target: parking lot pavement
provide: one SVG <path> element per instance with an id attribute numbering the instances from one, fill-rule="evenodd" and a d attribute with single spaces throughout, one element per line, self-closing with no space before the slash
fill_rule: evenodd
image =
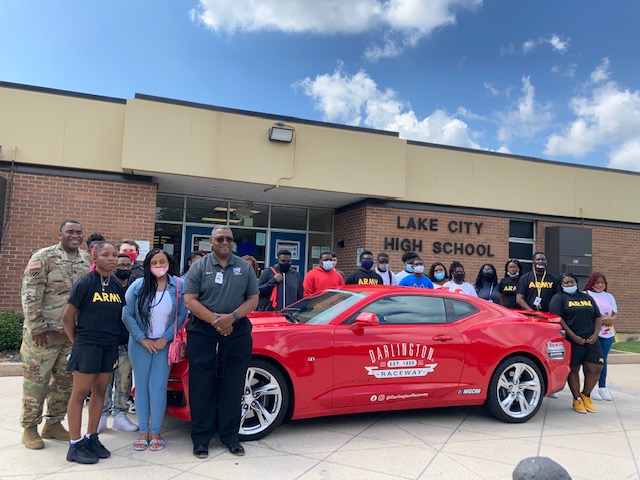
<path id="1" fill-rule="evenodd" d="M 482 408 L 431 409 L 322 418 L 292 422 L 282 426 L 263 440 L 245 443 L 246 457 L 238 458 L 231 455 L 214 440 L 211 445 L 209 458 L 203 461 L 192 456 L 188 424 L 171 418 L 164 419 L 166 448 L 159 452 L 135 452 L 130 446 L 136 434 L 108 429 L 99 437 L 112 452 L 112 457 L 93 465 L 70 464 L 65 459 L 67 442 L 45 440 L 46 448 L 38 451 L 28 450 L 21 444 L 20 422 L 21 377 L 0 377 L 0 479 L 81 479 L 86 480 L 117 479 L 244 479 L 253 478 L 281 480 L 350 479 L 380 480 L 385 479 L 511 479 L 513 470 L 520 460 L 533 456 L 546 456 L 561 464 L 574 479 L 640 479 L 640 364 L 618 364 L 609 366 L 609 385 L 614 402 L 595 402 L 599 413 L 583 415 L 571 411 L 571 395 L 566 387 L 558 399 L 546 399 L 538 415 L 526 424 L 506 424 L 489 417 Z"/>

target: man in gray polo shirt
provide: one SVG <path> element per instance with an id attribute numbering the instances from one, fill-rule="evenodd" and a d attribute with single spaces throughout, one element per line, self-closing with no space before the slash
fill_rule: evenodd
<path id="1" fill-rule="evenodd" d="M 257 307 L 259 291 L 256 277 L 250 263 L 233 254 L 233 235 L 230 227 L 214 227 L 210 239 L 212 253 L 192 265 L 184 281 L 183 293 L 186 305 L 193 315 L 187 327 L 188 334 L 187 353 L 189 360 L 189 400 L 192 422 L 193 454 L 199 458 L 207 458 L 209 441 L 217 431 L 223 444 L 235 455 L 244 455 L 244 450 L 239 441 L 241 404 L 246 372 L 250 362 L 252 345 L 251 324 L 246 316 Z"/>

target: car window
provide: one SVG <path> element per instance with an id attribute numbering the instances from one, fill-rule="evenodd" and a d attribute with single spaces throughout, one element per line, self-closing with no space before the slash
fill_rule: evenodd
<path id="1" fill-rule="evenodd" d="M 345 291 L 327 291 L 319 296 L 303 299 L 282 310 L 282 313 L 293 320 L 299 323 L 320 324 L 327 324 L 338 315 L 344 312 L 370 294 Z"/>
<path id="2" fill-rule="evenodd" d="M 451 299 L 447 298 L 445 300 L 448 322 L 452 323 L 463 318 L 465 318 L 474 314 L 479 311 L 477 307 L 465 301 Z"/>
<path id="3" fill-rule="evenodd" d="M 378 316 L 381 325 L 388 324 L 437 324 L 446 323 L 447 317 L 443 298 L 439 297 L 416 295 L 395 295 L 379 299 L 366 306 L 362 311 L 374 313 Z"/>

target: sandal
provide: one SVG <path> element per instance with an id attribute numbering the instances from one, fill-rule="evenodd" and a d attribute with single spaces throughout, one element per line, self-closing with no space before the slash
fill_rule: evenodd
<path id="1" fill-rule="evenodd" d="M 149 446 L 149 450 L 152 451 L 157 451 L 162 450 L 165 446 L 165 441 L 159 438 L 155 438 L 150 441 Z"/>
<path id="2" fill-rule="evenodd" d="M 133 449 L 137 451 L 143 451 L 147 449 L 149 445 L 149 443 L 147 439 L 136 439 L 133 443 Z"/>

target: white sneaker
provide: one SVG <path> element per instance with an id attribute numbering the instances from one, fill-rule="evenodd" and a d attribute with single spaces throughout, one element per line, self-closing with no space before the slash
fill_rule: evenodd
<path id="1" fill-rule="evenodd" d="M 118 430 L 122 430 L 131 432 L 139 430 L 139 426 L 132 422 L 128 417 L 125 412 L 120 412 L 116 414 L 113 423 L 113 428 Z"/>
<path id="2" fill-rule="evenodd" d="M 596 400 L 599 401 L 603 400 L 603 398 L 598 391 L 598 387 L 596 385 L 591 392 L 590 396 L 592 400 Z"/>
<path id="3" fill-rule="evenodd" d="M 549 398 L 559 398 L 559 397 L 558 393 L 553 393 L 549 395 Z"/>
<path id="4" fill-rule="evenodd" d="M 106 415 L 101 415 L 97 431 L 97 433 L 100 433 L 106 429 L 107 429 L 107 422 L 108 416 Z"/>
<path id="5" fill-rule="evenodd" d="M 608 401 L 612 401 L 612 397 L 608 389 L 606 388 L 600 388 L 599 391 L 599 395 L 601 396 L 602 400 Z M 593 393 L 592 396 L 593 398 Z"/>

